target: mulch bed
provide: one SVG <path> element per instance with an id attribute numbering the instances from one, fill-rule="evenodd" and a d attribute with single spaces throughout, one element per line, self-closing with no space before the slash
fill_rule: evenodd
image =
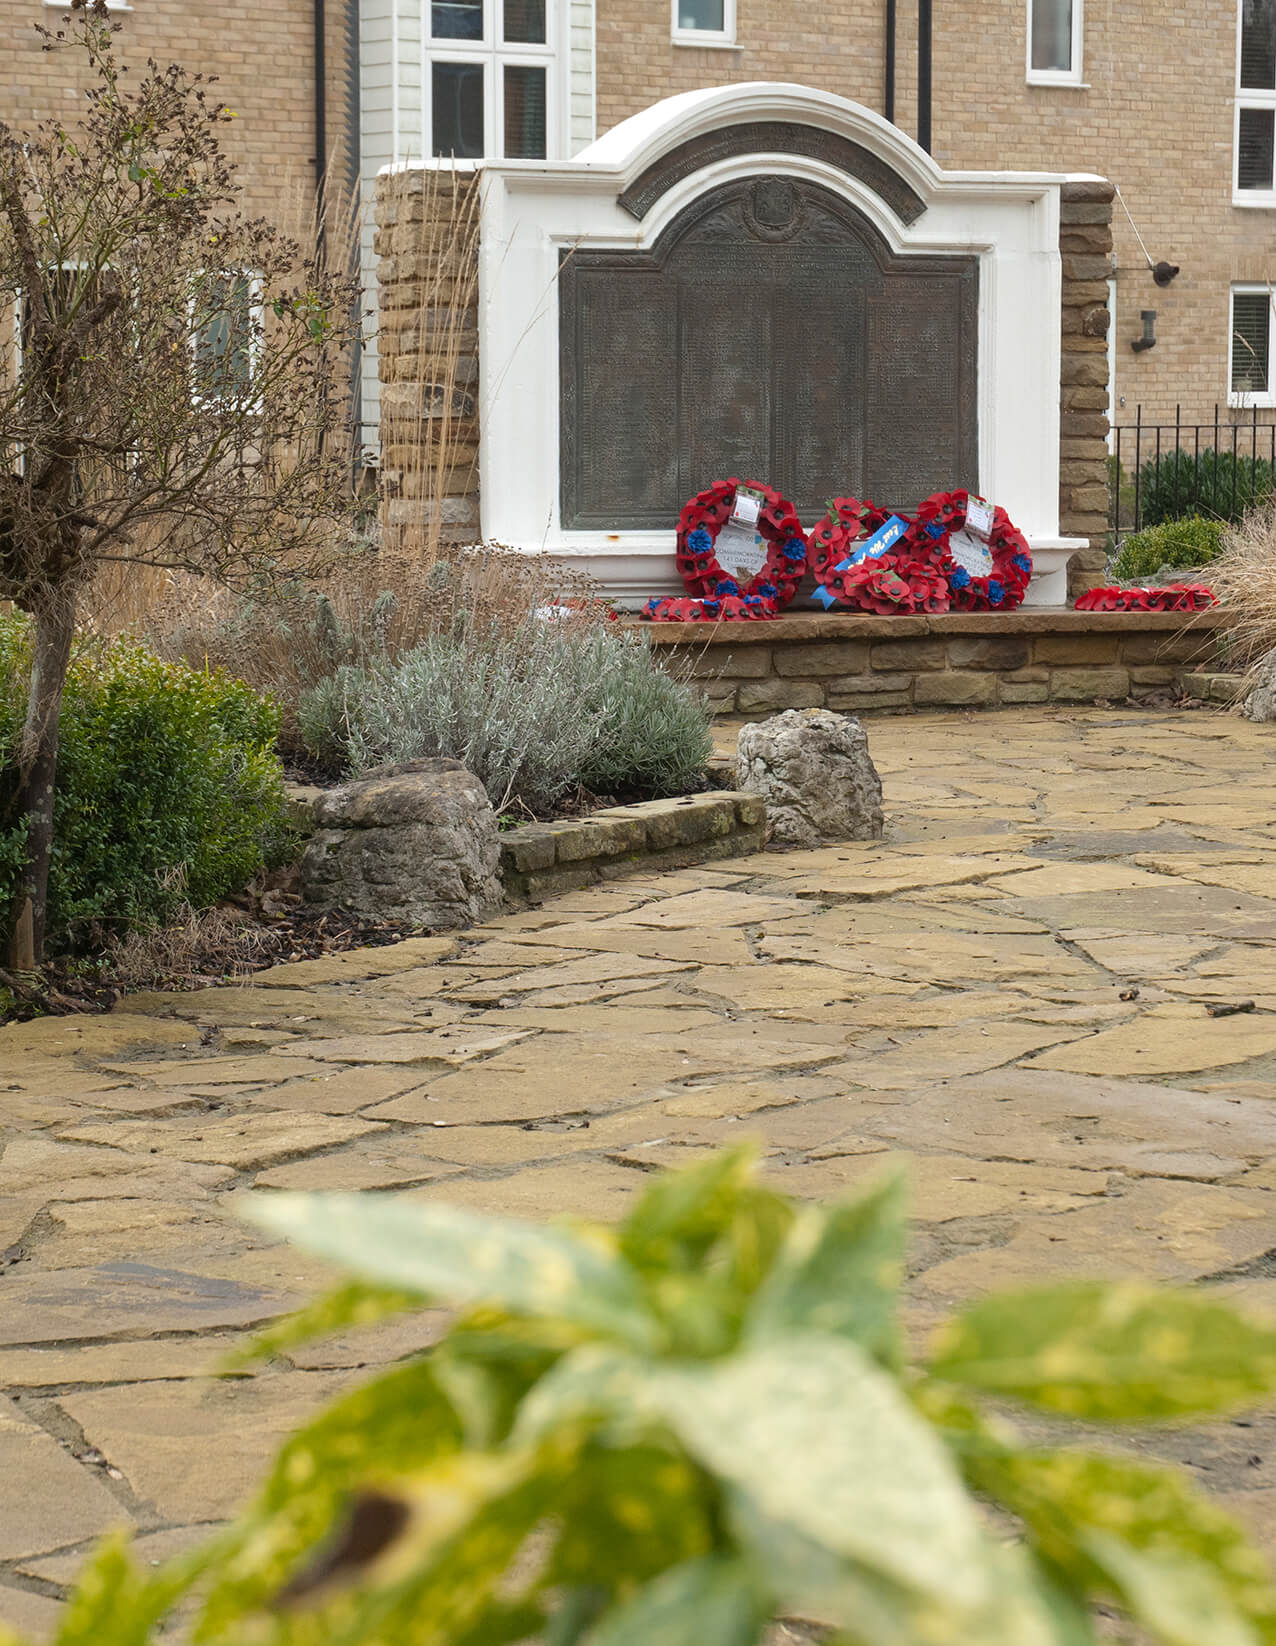
<path id="1" fill-rule="evenodd" d="M 230 931 L 218 927 L 215 939 L 201 945 L 198 941 L 186 947 L 180 970 L 162 970 L 144 979 L 131 975 L 125 985 L 113 972 L 110 959 L 53 958 L 33 976 L 17 978 L 0 969 L 0 1023 L 27 1021 L 37 1016 L 108 1012 L 123 995 L 145 988 L 162 991 L 186 992 L 247 977 L 275 964 L 317 958 L 354 949 L 387 945 L 421 934 L 421 929 L 401 922 L 366 919 L 341 912 L 320 913 L 299 907 L 272 914 L 242 910 L 232 905 L 240 916 Z"/>

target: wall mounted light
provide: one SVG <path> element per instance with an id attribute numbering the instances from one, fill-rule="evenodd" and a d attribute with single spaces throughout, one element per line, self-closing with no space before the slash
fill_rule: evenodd
<path id="1" fill-rule="evenodd" d="M 1141 317 L 1143 328 L 1143 333 L 1141 337 L 1134 339 L 1131 343 L 1132 350 L 1137 353 L 1151 349 L 1156 346 L 1155 328 L 1156 310 L 1142 310 Z"/>
<path id="2" fill-rule="evenodd" d="M 1168 287 L 1174 279 L 1180 272 L 1180 267 L 1163 260 L 1156 263 L 1152 271 L 1154 282 L 1160 287 Z"/>

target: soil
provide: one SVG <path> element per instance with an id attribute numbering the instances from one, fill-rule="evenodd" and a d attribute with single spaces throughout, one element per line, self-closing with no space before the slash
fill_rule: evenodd
<path id="1" fill-rule="evenodd" d="M 318 912 L 306 908 L 299 897 L 276 898 L 274 913 L 258 902 L 256 909 L 245 908 L 246 896 L 213 912 L 227 918 L 192 922 L 191 932 L 169 938 L 163 946 L 168 952 L 152 975 L 139 971 L 136 955 L 128 959 L 126 978 L 108 954 L 91 959 L 69 956 L 54 957 L 36 975 L 17 978 L 0 969 L 0 1024 L 39 1016 L 108 1011 L 123 995 L 145 989 L 184 992 L 245 977 L 279 963 L 308 959 L 359 948 L 381 946 L 422 934 L 423 929 L 399 922 L 365 919 L 340 912 Z"/>

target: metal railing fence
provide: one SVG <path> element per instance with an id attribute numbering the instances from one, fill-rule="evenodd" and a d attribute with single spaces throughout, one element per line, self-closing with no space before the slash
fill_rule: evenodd
<path id="1" fill-rule="evenodd" d="M 1109 523 L 1115 544 L 1148 525 L 1194 513 L 1236 521 L 1250 505 L 1276 493 L 1276 420 L 1260 423 L 1258 407 L 1240 418 L 1215 404 L 1212 422 L 1186 423 L 1178 406 L 1173 423 L 1145 423 L 1140 405 L 1133 424 L 1114 425 L 1108 439 Z"/>

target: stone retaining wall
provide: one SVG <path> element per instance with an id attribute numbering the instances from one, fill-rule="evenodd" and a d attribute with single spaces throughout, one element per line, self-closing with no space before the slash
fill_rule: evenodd
<path id="1" fill-rule="evenodd" d="M 760 850 L 765 838 L 765 804 L 759 796 L 734 791 L 722 791 L 607 809 L 583 818 L 523 826 L 503 836 L 501 870 L 507 903 L 518 904 L 657 867 L 677 867 Z"/>
<path id="2" fill-rule="evenodd" d="M 722 624 L 690 634 L 683 624 L 648 625 L 653 643 L 670 667 L 693 678 L 720 713 L 764 716 L 784 709 L 821 707 L 857 714 L 885 709 L 1093 702 L 1137 698 L 1164 691 L 1194 691 L 1189 682 L 1218 681 L 1221 613 L 1090 613 L 1023 611 L 1009 613 L 881 618 L 865 615 L 800 615 L 757 624 Z"/>

